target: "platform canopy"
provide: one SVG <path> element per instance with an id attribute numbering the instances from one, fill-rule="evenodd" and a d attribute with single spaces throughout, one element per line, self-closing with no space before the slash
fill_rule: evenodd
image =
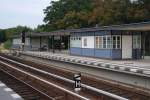
<path id="1" fill-rule="evenodd" d="M 47 32 L 33 33 L 30 33 L 30 36 L 33 37 L 38 37 L 43 36 L 41 37 L 46 36 L 65 36 L 66 34 L 66 36 L 70 34 L 69 31 L 65 30 L 61 30 L 57 31 Z"/>
<path id="2" fill-rule="evenodd" d="M 118 25 L 104 26 L 99 27 L 85 28 L 75 29 L 61 30 L 49 32 L 32 33 L 29 33 L 28 36 L 34 37 L 38 37 L 43 36 L 41 37 L 46 36 L 65 36 L 70 35 L 70 33 L 85 32 L 101 31 L 110 31 L 108 30 L 112 31 L 110 30 L 114 31 L 112 30 L 117 31 L 150 31 L 150 21 L 148 22 L 135 23 L 127 24 Z"/>

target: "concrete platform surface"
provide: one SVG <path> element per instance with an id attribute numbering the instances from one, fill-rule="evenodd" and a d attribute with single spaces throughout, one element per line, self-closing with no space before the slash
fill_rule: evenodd
<path id="1" fill-rule="evenodd" d="M 136 73 L 149 74 L 150 76 L 150 60 L 147 59 L 143 60 L 145 59 L 139 60 L 110 60 L 97 58 L 85 57 L 81 56 L 77 56 L 66 54 L 57 53 L 45 52 L 30 51 L 26 51 L 22 53 L 24 53 L 24 54 L 40 57 L 49 59 L 60 60 L 66 62 L 68 62 L 80 64 L 89 65 L 91 66 L 105 68 L 114 70 L 127 71 Z"/>
<path id="2" fill-rule="evenodd" d="M 97 62 L 101 62 L 113 64 L 126 65 L 132 66 L 136 66 L 142 68 L 146 68 L 150 69 L 150 59 L 146 59 L 134 60 L 110 60 L 106 59 L 94 58 L 90 57 L 78 56 L 66 54 L 57 53 L 45 52 L 31 52 L 30 50 L 30 53 L 41 54 L 46 55 L 57 56 L 71 58 L 85 60 Z"/>
<path id="3" fill-rule="evenodd" d="M 0 100 L 22 100 L 24 99 L 20 97 L 22 96 L 20 96 L 16 93 L 10 88 L 8 88 L 5 84 L 0 81 Z"/>

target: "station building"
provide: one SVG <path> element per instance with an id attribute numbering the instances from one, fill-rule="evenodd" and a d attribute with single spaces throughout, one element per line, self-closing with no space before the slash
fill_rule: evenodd
<path id="1" fill-rule="evenodd" d="M 27 35 L 26 41 L 27 41 L 26 45 L 29 51 L 30 50 L 35 51 L 39 50 L 40 51 L 44 50 L 52 52 L 56 51 L 60 52 L 64 51 L 68 51 L 66 52 L 71 55 L 84 56 L 100 58 L 109 59 L 140 59 L 144 58 L 145 55 L 150 55 L 150 22 L 140 22 L 142 23 L 125 24 L 121 25 L 103 26 L 102 27 L 86 28 L 79 29 L 63 30 L 58 31 L 43 33 L 31 33 Z M 14 40 L 13 41 L 20 41 L 14 38 Z M 13 42 L 13 44 L 14 46 L 14 42 Z"/>
<path id="2" fill-rule="evenodd" d="M 14 49 L 18 49 L 16 50 L 21 49 L 22 41 L 21 40 L 21 36 L 15 35 L 14 37 L 13 35 L 12 42 L 12 47 L 10 48 Z M 30 37 L 28 36 L 26 36 L 25 43 L 25 49 L 28 50 L 29 50 L 31 44 L 30 41 Z"/>
<path id="3" fill-rule="evenodd" d="M 70 53 L 76 55 L 88 56 L 101 58 L 116 59 L 140 59 L 142 54 L 141 46 L 142 38 L 142 33 L 137 31 L 129 31 L 129 28 L 127 31 L 125 27 L 123 29 L 115 26 L 112 27 L 93 28 L 77 30 L 77 31 L 71 33 L 71 40 Z"/>

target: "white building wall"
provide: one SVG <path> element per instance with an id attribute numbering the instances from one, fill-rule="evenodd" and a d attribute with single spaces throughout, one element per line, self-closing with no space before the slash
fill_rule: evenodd
<path id="1" fill-rule="evenodd" d="M 82 39 L 82 48 L 94 48 L 94 36 L 83 36 Z M 84 39 L 87 39 L 87 46 L 84 46 Z"/>
<path id="2" fill-rule="evenodd" d="M 21 38 L 14 38 L 12 42 L 14 45 L 21 45 L 21 41 L 22 43 Z M 25 43 L 25 45 L 30 45 L 30 38 L 26 38 Z"/>
<path id="3" fill-rule="evenodd" d="M 32 43 L 31 43 L 33 48 L 40 48 L 40 38 L 32 38 Z"/>
<path id="4" fill-rule="evenodd" d="M 22 44 L 21 43 L 21 39 L 19 38 L 14 38 L 13 40 L 13 44 L 16 45 Z"/>
<path id="5" fill-rule="evenodd" d="M 29 46 L 30 44 L 30 38 L 26 38 L 25 43 L 25 45 Z"/>
<path id="6" fill-rule="evenodd" d="M 45 44 L 48 48 L 48 38 L 46 37 L 42 37 L 41 40 L 41 47 L 45 46 Z"/>
<path id="7" fill-rule="evenodd" d="M 81 48 L 82 47 L 81 42 L 81 37 L 71 37 L 70 40 L 70 47 L 76 47 Z"/>
<path id="8" fill-rule="evenodd" d="M 122 38 L 122 58 L 124 59 L 128 59 L 132 58 L 132 35 L 123 35 Z"/>

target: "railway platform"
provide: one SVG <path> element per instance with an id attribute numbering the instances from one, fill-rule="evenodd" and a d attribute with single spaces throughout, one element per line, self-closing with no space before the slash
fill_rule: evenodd
<path id="1" fill-rule="evenodd" d="M 74 56 L 65 54 L 55 53 L 54 54 L 49 52 L 38 52 L 24 51 L 26 52 L 22 52 L 20 56 L 18 58 L 29 60 L 36 62 L 42 63 L 44 65 L 52 65 L 55 69 L 55 67 L 57 68 L 69 70 L 79 72 L 83 73 L 81 74 L 92 75 L 93 77 L 102 78 L 103 78 L 109 81 L 119 84 L 128 84 L 132 86 L 130 87 L 136 88 L 134 87 L 141 88 L 150 89 L 150 82 L 149 77 L 150 79 L 150 73 L 149 62 L 145 60 L 134 60 L 136 61 L 130 60 L 118 60 L 112 61 L 114 60 L 109 60 L 94 58 L 86 57 Z M 136 62 L 133 64 L 131 64 L 131 62 Z M 122 62 L 126 62 L 125 64 Z M 137 64 L 140 63 L 140 65 Z"/>
<path id="2" fill-rule="evenodd" d="M 7 87 L 5 84 L 0 81 L 0 99 L 3 100 L 24 100 L 20 97 L 22 96 L 20 96 L 14 92 L 11 88 Z"/>
<path id="3" fill-rule="evenodd" d="M 150 75 L 150 60 L 146 59 L 147 60 L 111 60 L 105 59 L 93 58 L 87 57 L 75 56 L 67 54 L 56 53 L 46 52 L 39 52 L 25 51 L 27 52 L 22 52 L 23 54 L 32 55 L 30 56 L 35 56 L 48 59 L 57 60 L 58 60 L 71 63 L 80 64 L 84 65 L 97 67 L 104 68 L 112 70 L 116 70 L 128 72 L 141 74 Z"/>

